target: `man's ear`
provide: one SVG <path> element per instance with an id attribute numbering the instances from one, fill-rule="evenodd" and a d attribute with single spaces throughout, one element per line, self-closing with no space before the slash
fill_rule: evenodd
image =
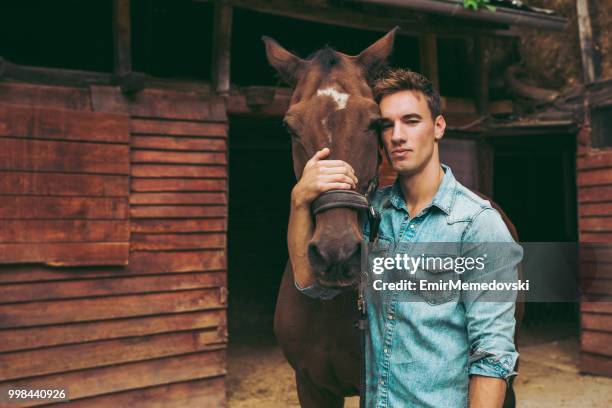
<path id="1" fill-rule="evenodd" d="M 438 115 L 435 120 L 434 123 L 434 135 L 437 142 L 443 138 L 446 126 L 445 118 L 441 115 Z"/>
<path id="2" fill-rule="evenodd" d="M 372 78 L 379 71 L 387 65 L 387 61 L 393 50 L 393 46 L 396 33 L 400 28 L 396 26 L 384 36 L 364 50 L 356 57 L 357 61 L 365 68 L 366 76 L 368 78 Z"/>
<path id="3" fill-rule="evenodd" d="M 283 48 L 276 40 L 266 36 L 262 36 L 262 40 L 265 44 L 267 58 L 270 65 L 274 67 L 284 81 L 291 86 L 295 86 L 296 85 L 299 72 L 305 61 Z"/>

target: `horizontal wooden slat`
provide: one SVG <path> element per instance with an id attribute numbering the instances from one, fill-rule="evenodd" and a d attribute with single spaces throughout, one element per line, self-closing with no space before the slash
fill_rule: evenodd
<path id="1" fill-rule="evenodd" d="M 603 152 L 599 153 L 592 153 L 577 159 L 577 169 L 582 170 L 587 169 L 608 168 L 612 168 L 612 154 L 609 152 Z"/>
<path id="2" fill-rule="evenodd" d="M 36 350 L 17 352 L 0 355 L 0 367 L 3 367 L 3 379 L 9 380 L 61 372 L 151 359 L 220 348 L 227 341 L 222 332 L 214 329 L 210 330 L 151 335 L 143 337 L 135 337 L 116 340 L 109 340 L 61 346 Z"/>
<path id="3" fill-rule="evenodd" d="M 23 140 L 11 138 L 0 138 L 0 170 L 23 170 L 61 172 L 84 173 L 129 174 L 129 145 L 77 142 L 71 142 L 44 140 Z"/>
<path id="4" fill-rule="evenodd" d="M 128 177 L 121 175 L 104 175 L 82 174 L 52 173 L 20 172 L 0 171 L 0 194 L 26 195 L 49 195 L 72 196 L 126 196 L 129 190 L 129 184 Z"/>
<path id="5" fill-rule="evenodd" d="M 608 314 L 612 314 L 612 302 L 600 301 L 602 302 L 592 302 L 584 301 L 580 304 L 582 312 L 601 313 Z"/>
<path id="6" fill-rule="evenodd" d="M 612 357 L 612 329 L 610 333 L 599 332 L 586 330 L 583 330 L 581 334 L 581 350 L 585 352 L 596 353 L 594 354 L 604 355 Z"/>
<path id="7" fill-rule="evenodd" d="M 5 195 L 0 197 L 0 219 L 126 219 L 128 215 L 129 204 L 127 198 L 119 197 L 62 197 L 40 196 L 15 196 Z"/>
<path id="8" fill-rule="evenodd" d="M 121 115 L 59 109 L 35 108 L 0 104 L 0 136 L 12 136 L 30 138 L 40 138 L 66 140 L 75 140 L 96 142 L 129 143 L 129 117 Z"/>
<path id="9" fill-rule="evenodd" d="M 133 135 L 130 142 L 132 148 L 168 150 L 203 151 L 216 151 L 225 152 L 226 149 L 225 140 L 210 138 L 176 137 L 168 136 L 146 135 Z"/>
<path id="10" fill-rule="evenodd" d="M 593 187 L 580 187 L 578 190 L 578 200 L 580 203 L 595 202 L 612 202 L 612 186 L 597 186 Z"/>
<path id="11" fill-rule="evenodd" d="M 612 263 L 612 243 L 583 243 L 579 248 L 580 261 L 603 262 L 607 262 Z"/>
<path id="12" fill-rule="evenodd" d="M 197 232 L 219 232 L 227 230 L 227 220 L 223 218 L 214 219 L 135 219 L 131 220 L 131 232 L 148 233 Z"/>
<path id="13" fill-rule="evenodd" d="M 604 169 L 588 170 L 578 171 L 577 178 L 577 185 L 582 186 L 603 185 L 612 184 L 612 168 L 606 168 Z"/>
<path id="14" fill-rule="evenodd" d="M 34 327 L 0 330 L 0 352 L 23 350 L 60 345 L 126 337 L 141 336 L 178 331 L 197 330 L 227 325 L 225 309 L 202 311 L 147 317 L 142 317 L 60 325 Z"/>
<path id="15" fill-rule="evenodd" d="M 49 243 L 21 244 L 0 244 L 0 263 L 41 263 L 52 266 L 104 265 L 124 265 L 127 263 L 129 254 L 129 243 L 115 243 L 111 242 L 95 243 L 79 242 L 81 243 Z"/>
<path id="16" fill-rule="evenodd" d="M 607 376 L 612 376 L 612 358 L 603 356 L 595 355 L 587 353 L 581 353 L 580 366 L 580 372 L 585 373 Z"/>
<path id="17" fill-rule="evenodd" d="M 130 204 L 217 204 L 222 205 L 227 204 L 226 193 L 132 193 L 130 196 Z"/>
<path id="18" fill-rule="evenodd" d="M 592 216 L 609 216 L 612 212 L 612 203 L 583 203 L 579 205 L 579 217 Z"/>
<path id="19" fill-rule="evenodd" d="M 227 216 L 227 207 L 210 205 L 205 206 L 201 205 L 197 206 L 179 205 L 160 205 L 156 206 L 148 205 L 132 205 L 130 209 L 130 215 L 134 218 L 182 218 L 205 217 L 209 217 L 214 218 Z"/>
<path id="20" fill-rule="evenodd" d="M 202 380 L 198 380 L 136 390 L 110 394 L 97 397 L 81 399 L 63 404 L 54 405 L 54 408 L 96 408 L 119 407 L 142 408 L 184 408 L 189 406 L 200 407 L 226 407 L 225 396 L 225 382 L 224 377 L 217 377 Z"/>
<path id="21" fill-rule="evenodd" d="M 203 289 L 164 293 L 129 295 L 73 300 L 64 300 L 0 305 L 0 328 L 26 327 L 45 324 L 66 323 L 151 315 L 211 309 L 225 306 L 221 288 Z"/>
<path id="22" fill-rule="evenodd" d="M 612 280 L 608 279 L 599 279 L 589 278 L 581 280 L 581 289 L 584 294 L 593 295 L 593 294 L 604 295 L 609 295 L 612 299 Z"/>
<path id="23" fill-rule="evenodd" d="M 226 255 L 224 250 L 193 250 L 191 251 L 157 252 L 130 252 L 129 257 L 129 263 L 124 267 L 110 267 L 64 268 L 50 268 L 38 265 L 0 265 L 0 283 L 32 282 L 39 281 L 98 278 L 103 277 L 114 277 L 147 275 L 205 271 L 213 271 L 226 269 Z"/>
<path id="24" fill-rule="evenodd" d="M 612 263 L 600 262 L 581 262 L 580 267 L 580 276 L 584 278 L 589 278 L 612 279 Z"/>
<path id="25" fill-rule="evenodd" d="M 226 154 L 223 152 L 175 152 L 151 150 L 132 150 L 130 156 L 132 163 L 166 163 L 189 164 L 226 164 Z"/>
<path id="26" fill-rule="evenodd" d="M 608 314 L 582 313 L 581 318 L 581 326 L 583 330 L 597 330 L 612 333 L 612 315 Z"/>
<path id="27" fill-rule="evenodd" d="M 226 281 L 224 272 L 206 272 L 202 273 L 196 273 L 161 275 L 138 277 L 88 279 L 87 280 L 8 284 L 0 285 L 1 296 L 0 304 L 16 302 L 26 302 L 46 300 L 118 295 L 154 292 L 166 292 L 180 290 L 226 286 Z"/>
<path id="28" fill-rule="evenodd" d="M 0 100 L 4 103 L 17 104 L 29 106 L 44 106 L 50 108 L 54 108 L 91 111 L 91 107 L 89 91 L 83 88 L 39 85 L 4 81 L 0 83 Z"/>
<path id="29" fill-rule="evenodd" d="M 0 242 L 6 243 L 67 242 L 129 242 L 130 227 L 126 220 L 22 220 L 0 220 Z"/>
<path id="30" fill-rule="evenodd" d="M 225 166 L 219 165 L 181 165 L 147 164 L 133 164 L 131 170 L 132 176 L 137 177 L 162 178 L 164 177 L 179 178 L 227 178 L 227 171 Z"/>
<path id="31" fill-rule="evenodd" d="M 142 134 L 151 135 L 149 134 L 161 135 L 188 136 L 193 137 L 197 136 L 210 137 L 218 137 L 222 138 L 226 137 L 227 124 L 223 123 L 190 122 L 182 121 L 167 121 L 148 119 L 140 119 L 132 118 L 131 123 L 131 134 Z"/>
<path id="32" fill-rule="evenodd" d="M 69 389 L 69 396 L 71 400 L 133 389 L 203 378 L 219 376 L 225 374 L 225 350 L 215 350 L 196 353 L 112 366 L 45 376 L 28 379 L 13 381 L 7 384 L 16 389 L 55 389 L 62 388 Z M 12 403 L 11 407 L 18 407 L 42 405 L 47 404 L 49 400 L 28 400 L 28 401 Z"/>
<path id="33" fill-rule="evenodd" d="M 223 249 L 226 245 L 226 237 L 224 233 L 200 233 L 178 234 L 147 234 L 133 233 L 131 239 L 131 250 L 139 250 L 143 251 L 162 250 L 193 249 Z"/>
<path id="34" fill-rule="evenodd" d="M 583 218 L 579 220 L 579 227 L 580 231 L 591 232 L 612 232 L 612 217 L 602 217 L 598 218 Z"/>
<path id="35" fill-rule="evenodd" d="M 191 179 L 169 178 L 162 179 L 156 178 L 151 179 L 132 177 L 131 182 L 131 190 L 134 192 L 159 192 L 182 191 L 227 191 L 227 181 L 224 179 Z"/>
<path id="36" fill-rule="evenodd" d="M 580 231 L 580 241 L 586 243 L 600 243 L 598 242 L 605 243 L 612 242 L 612 233 L 608 232 L 584 232 Z"/>
<path id="37" fill-rule="evenodd" d="M 226 122 L 227 118 L 225 111 L 225 102 L 220 98 L 210 97 L 206 98 L 202 95 L 194 92 L 183 92 L 165 89 L 157 89 L 147 88 L 137 93 L 131 98 L 129 108 L 132 116 L 172 119 Z"/>

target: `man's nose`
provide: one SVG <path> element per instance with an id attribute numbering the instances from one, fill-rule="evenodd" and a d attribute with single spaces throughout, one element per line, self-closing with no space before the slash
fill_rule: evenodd
<path id="1" fill-rule="evenodd" d="M 400 143 L 403 141 L 403 137 L 401 131 L 401 126 L 399 122 L 400 121 L 395 121 L 393 129 L 392 137 L 391 139 L 393 143 Z"/>

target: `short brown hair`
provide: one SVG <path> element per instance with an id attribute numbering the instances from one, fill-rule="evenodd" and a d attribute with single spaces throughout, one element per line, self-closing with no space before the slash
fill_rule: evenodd
<path id="1" fill-rule="evenodd" d="M 384 71 L 375 81 L 373 85 L 373 92 L 376 102 L 379 104 L 383 97 L 398 92 L 407 90 L 420 92 L 424 94 L 433 119 L 441 114 L 440 101 L 440 97 L 439 93 L 434 87 L 431 81 L 424 76 L 413 71 L 399 68 L 391 68 Z"/>

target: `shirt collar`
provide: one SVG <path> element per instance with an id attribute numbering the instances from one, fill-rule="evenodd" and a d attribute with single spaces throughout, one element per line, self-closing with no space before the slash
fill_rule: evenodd
<path id="1" fill-rule="evenodd" d="M 444 174 L 442 181 L 431 203 L 426 208 L 426 209 L 433 205 L 441 210 L 446 214 L 449 215 L 452 209 L 455 200 L 456 180 L 451 170 L 447 165 L 441 164 Z M 388 203 L 397 209 L 408 212 L 398 177 L 392 187 L 390 197 Z"/>

